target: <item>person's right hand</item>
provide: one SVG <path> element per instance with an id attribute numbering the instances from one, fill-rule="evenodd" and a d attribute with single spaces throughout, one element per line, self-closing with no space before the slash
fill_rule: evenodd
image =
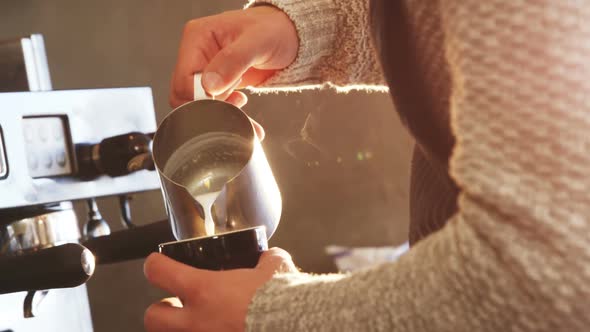
<path id="1" fill-rule="evenodd" d="M 184 29 L 171 88 L 170 103 L 173 108 L 193 100 L 193 74 L 199 72 L 203 72 L 202 83 L 207 93 L 241 107 L 248 101 L 243 93 L 231 90 L 236 87 L 255 86 L 261 84 L 277 70 L 285 68 L 293 62 L 296 57 L 299 45 L 297 33 L 293 23 L 283 12 L 273 6 L 260 6 L 242 10 L 232 11 L 217 15 L 188 21 Z"/>

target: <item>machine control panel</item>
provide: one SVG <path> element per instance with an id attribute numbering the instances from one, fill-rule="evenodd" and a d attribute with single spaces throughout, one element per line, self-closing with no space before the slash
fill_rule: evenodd
<path id="1" fill-rule="evenodd" d="M 78 200 L 95 197 L 110 196 L 160 189 L 158 177 L 154 171 L 140 170 L 119 176 L 112 176 L 101 173 L 89 179 L 80 175 L 80 168 L 82 157 L 79 153 L 82 147 L 93 146 L 107 138 L 134 132 L 141 133 L 153 133 L 157 129 L 151 88 L 86 89 L 39 92 L 20 92 L 0 93 L 0 126 L 1 130 L 0 159 L 0 210 L 40 205 L 55 202 Z M 90 154 L 91 160 L 95 156 Z"/>
<path id="2" fill-rule="evenodd" d="M 28 170 L 32 178 L 50 177 L 72 174 L 72 160 L 70 151 L 69 134 L 67 123 L 67 118 L 64 116 L 44 116 L 42 117 L 27 117 L 23 118 L 23 131 Z"/>
<path id="3" fill-rule="evenodd" d="M 6 177 L 8 173 L 8 166 L 5 151 L 3 134 L 1 126 L 0 129 L 0 179 L 2 179 Z"/>

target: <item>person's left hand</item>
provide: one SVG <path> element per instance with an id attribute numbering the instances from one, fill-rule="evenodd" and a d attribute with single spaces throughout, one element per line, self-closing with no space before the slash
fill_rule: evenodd
<path id="1" fill-rule="evenodd" d="M 173 260 L 161 254 L 151 254 L 147 259 L 144 266 L 144 272 L 149 282 L 155 286 L 179 298 L 167 299 L 151 305 L 145 312 L 144 321 L 146 331 L 150 332 L 169 331 L 244 331 L 248 307 L 256 291 L 277 272 L 298 272 L 288 252 L 278 248 L 272 248 L 262 255 L 256 269 L 241 269 L 222 271 L 211 271 L 197 269 Z"/>

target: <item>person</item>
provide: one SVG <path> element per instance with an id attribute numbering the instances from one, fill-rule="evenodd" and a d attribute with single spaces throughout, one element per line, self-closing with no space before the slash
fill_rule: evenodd
<path id="1" fill-rule="evenodd" d="M 340 90 L 355 88 L 369 90 L 389 88 L 396 110 L 416 140 L 411 191 L 411 250 L 397 261 L 351 274 L 311 275 L 297 271 L 287 252 L 274 248 L 264 255 L 256 268 L 217 272 L 194 269 L 153 253 L 145 263 L 145 276 L 154 285 L 182 299 L 182 306 L 166 300 L 149 307 L 144 317 L 147 331 L 584 331 L 590 326 L 590 93 L 590 5 L 583 1 L 521 0 L 510 1 L 448 0 L 419 1 L 361 0 L 252 0 L 246 9 L 190 21 L 184 30 L 169 101 L 175 106 L 191 100 L 192 73 L 203 72 L 203 86 L 211 95 L 226 95 L 228 101 L 242 107 L 247 101 L 243 92 L 226 91 L 241 79 L 240 87 L 253 86 L 254 91 L 298 90 L 328 86 Z"/>

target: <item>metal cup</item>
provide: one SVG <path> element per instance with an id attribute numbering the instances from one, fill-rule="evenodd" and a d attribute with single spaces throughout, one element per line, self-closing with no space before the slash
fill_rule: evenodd
<path id="1" fill-rule="evenodd" d="M 248 116 L 235 106 L 219 100 L 208 100 L 202 88 L 199 73 L 195 77 L 195 101 L 187 103 L 175 109 L 162 121 L 153 138 L 152 154 L 160 180 L 167 211 L 174 235 L 179 240 L 210 236 L 265 225 L 267 237 L 272 236 L 279 222 L 282 208 L 282 204 L 280 192 L 259 140 Z M 205 218 L 209 211 L 212 218 Z"/>

